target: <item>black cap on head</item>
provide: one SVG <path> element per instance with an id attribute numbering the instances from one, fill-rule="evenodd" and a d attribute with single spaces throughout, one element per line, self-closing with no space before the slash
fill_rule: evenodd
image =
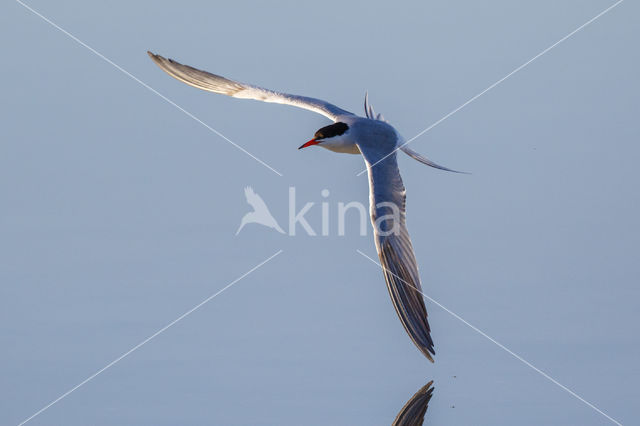
<path id="1" fill-rule="evenodd" d="M 320 129 L 315 133 L 314 138 L 316 140 L 322 139 L 326 139 L 344 134 L 348 129 L 348 125 L 342 122 L 339 122 L 326 126 Z"/>

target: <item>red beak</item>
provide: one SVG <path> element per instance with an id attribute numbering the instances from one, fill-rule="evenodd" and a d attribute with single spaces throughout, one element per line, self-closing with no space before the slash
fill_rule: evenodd
<path id="1" fill-rule="evenodd" d="M 300 149 L 305 148 L 320 143 L 320 141 L 318 141 L 315 139 L 311 139 L 311 140 L 302 145 L 297 149 Z"/>

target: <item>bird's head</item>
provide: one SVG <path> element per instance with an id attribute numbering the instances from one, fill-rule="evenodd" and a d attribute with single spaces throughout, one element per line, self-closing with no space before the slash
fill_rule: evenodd
<path id="1" fill-rule="evenodd" d="M 330 147 L 345 144 L 349 127 L 346 123 L 340 122 L 335 123 L 324 127 L 315 132 L 314 138 L 299 147 L 298 149 L 305 148 L 314 145 L 319 145 L 330 149 Z"/>

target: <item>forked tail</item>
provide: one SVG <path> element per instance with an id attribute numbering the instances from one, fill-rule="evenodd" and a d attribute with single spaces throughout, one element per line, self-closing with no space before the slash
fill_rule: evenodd
<path id="1" fill-rule="evenodd" d="M 440 165 L 432 161 L 411 149 L 405 144 L 400 146 L 399 149 L 414 159 L 424 164 L 434 168 L 446 171 L 457 173 L 466 174 L 470 174 L 469 172 L 457 171 Z"/>

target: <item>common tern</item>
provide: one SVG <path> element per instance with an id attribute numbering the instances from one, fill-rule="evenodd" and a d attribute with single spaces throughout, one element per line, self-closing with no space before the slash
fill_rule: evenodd
<path id="1" fill-rule="evenodd" d="M 370 213 L 374 231 L 375 243 L 392 303 L 406 331 L 419 350 L 432 362 L 435 353 L 422 292 L 415 255 L 405 222 L 405 189 L 399 172 L 396 155 L 398 149 L 421 163 L 446 171 L 455 171 L 439 165 L 407 147 L 403 138 L 380 114 L 376 114 L 365 96 L 365 117 L 361 117 L 320 99 L 283 93 L 236 81 L 188 66 L 147 51 L 153 61 L 169 75 L 187 84 L 200 89 L 241 99 L 250 99 L 293 106 L 309 110 L 323 115 L 335 122 L 318 130 L 312 139 L 302 145 L 299 149 L 315 145 L 340 153 L 361 154 L 367 167 L 369 182 Z"/>

